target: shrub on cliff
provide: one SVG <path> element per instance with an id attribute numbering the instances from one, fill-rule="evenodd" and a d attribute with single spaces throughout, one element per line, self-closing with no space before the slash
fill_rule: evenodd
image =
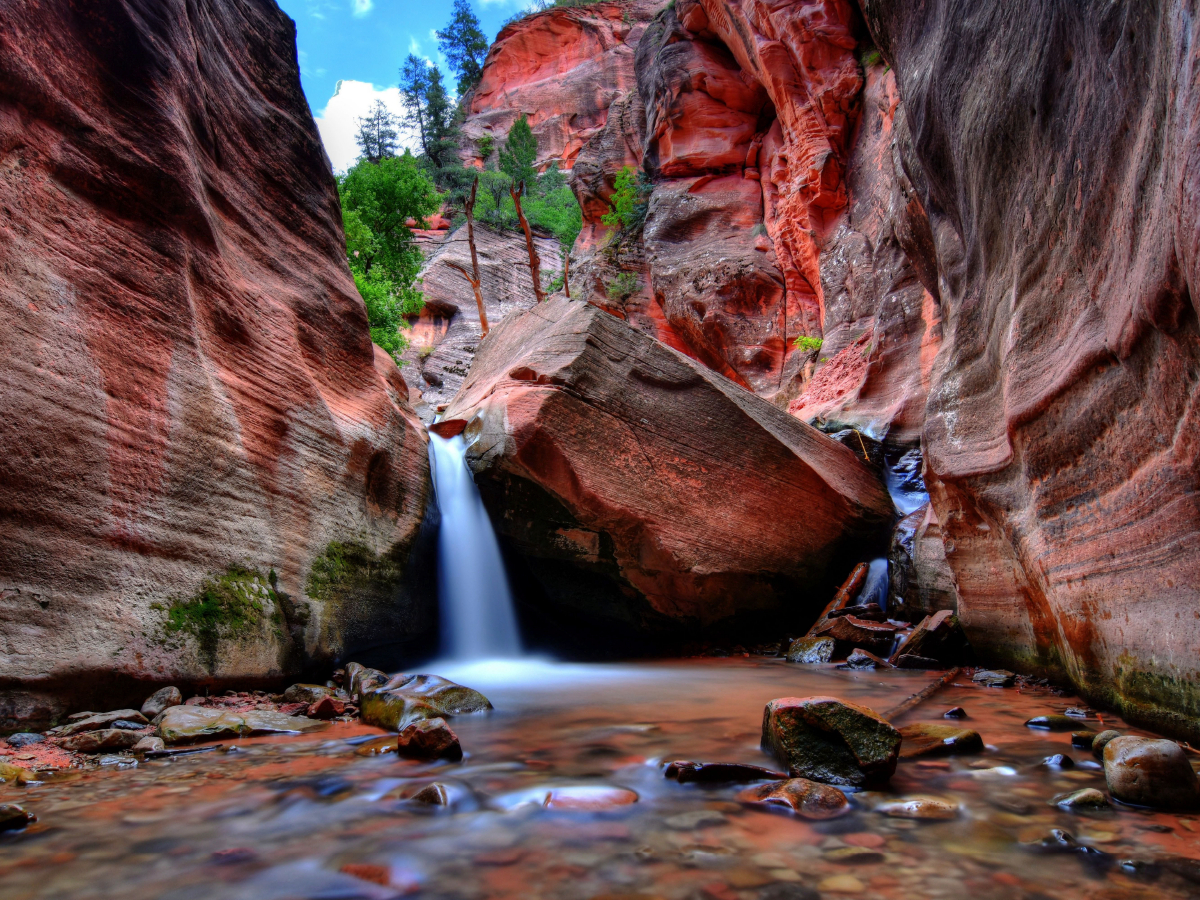
<path id="1" fill-rule="evenodd" d="M 408 327 L 406 317 L 417 314 L 423 305 L 417 277 L 423 260 L 407 223 L 411 219 L 421 223 L 439 208 L 440 200 L 435 187 L 409 152 L 402 156 L 382 159 L 378 163 L 363 159 L 338 180 L 349 264 L 366 307 L 373 341 L 396 358 L 408 344 L 401 330 Z"/>
<path id="2" fill-rule="evenodd" d="M 636 232 L 644 223 L 648 211 L 649 187 L 643 175 L 630 166 L 624 166 L 616 176 L 614 193 L 610 199 L 610 211 L 601 217 L 602 223 L 619 231 Z"/>

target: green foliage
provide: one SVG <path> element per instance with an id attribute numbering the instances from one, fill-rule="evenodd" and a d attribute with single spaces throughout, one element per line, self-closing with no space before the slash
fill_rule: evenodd
<path id="1" fill-rule="evenodd" d="M 538 149 L 537 139 L 528 123 L 526 116 L 522 114 L 513 125 L 500 152 L 499 163 L 500 170 L 510 178 L 514 184 L 525 183 L 527 187 L 533 184 L 537 177 L 535 165 Z"/>
<path id="2" fill-rule="evenodd" d="M 406 111 L 405 123 L 415 129 L 420 143 L 422 168 L 426 169 L 440 188 L 447 188 L 442 171 L 461 168 L 457 158 L 457 132 L 461 113 L 451 101 L 443 83 L 440 69 L 410 53 L 400 73 L 400 93 Z"/>
<path id="3" fill-rule="evenodd" d="M 863 52 L 860 60 L 864 69 L 874 67 L 882 62 L 882 55 L 878 48 L 872 47 Z"/>
<path id="4" fill-rule="evenodd" d="M 249 634 L 263 622 L 267 601 L 278 603 L 278 595 L 268 578 L 244 567 L 231 566 L 223 574 L 206 579 L 194 597 L 172 601 L 168 609 L 165 630 L 168 635 L 190 635 L 197 640 L 202 658 L 210 670 L 215 668 L 218 645 L 222 639 L 235 639 Z"/>
<path id="5" fill-rule="evenodd" d="M 632 273 L 621 273 L 606 284 L 606 293 L 609 299 L 614 302 L 624 302 L 631 298 L 639 289 L 640 284 L 638 276 Z"/>
<path id="6" fill-rule="evenodd" d="M 823 339 L 809 336 L 798 336 L 792 346 L 806 352 L 818 350 L 823 346 Z"/>
<path id="7" fill-rule="evenodd" d="M 398 143 L 397 121 L 382 102 L 377 100 L 371 112 L 365 117 L 357 120 L 358 128 L 356 139 L 362 154 L 368 161 L 375 162 L 395 156 Z"/>
<path id="8" fill-rule="evenodd" d="M 461 97 L 474 88 L 480 79 L 488 50 L 488 42 L 480 27 L 480 22 L 471 9 L 468 0 L 455 0 L 452 19 L 445 29 L 436 31 L 440 49 L 452 68 L 458 73 L 458 92 Z"/>
<path id="9" fill-rule="evenodd" d="M 433 184 L 408 152 L 403 156 L 384 159 L 376 164 L 363 159 L 338 180 L 349 264 L 357 287 L 366 307 L 372 340 L 396 359 L 408 344 L 401 330 L 408 327 L 407 317 L 418 314 L 424 302 L 416 280 L 423 260 L 406 223 L 409 218 L 422 222 L 439 208 L 440 200 Z"/>
<path id="10" fill-rule="evenodd" d="M 625 166 L 618 173 L 615 180 L 615 191 L 610 200 L 610 211 L 601 217 L 602 223 L 619 231 L 624 230 L 633 232 L 640 228 L 644 222 L 648 209 L 649 195 L 651 186 L 642 174 L 636 171 L 630 166 Z"/>
<path id="11" fill-rule="evenodd" d="M 495 147 L 495 137 L 489 134 L 486 134 L 477 140 L 477 146 L 478 152 L 485 165 L 489 160 Z"/>
<path id="12" fill-rule="evenodd" d="M 397 562 L 388 556 L 378 556 L 366 546 L 352 542 L 331 542 L 323 554 L 314 559 L 306 587 L 306 594 L 311 598 L 326 602 L 342 600 L 349 591 L 390 586 L 401 576 L 401 568 Z"/>

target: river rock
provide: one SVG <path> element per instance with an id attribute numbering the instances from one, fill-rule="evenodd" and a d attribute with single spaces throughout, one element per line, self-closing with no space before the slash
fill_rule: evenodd
<path id="1" fill-rule="evenodd" d="M 969 644 L 956 615 L 951 610 L 941 610 L 920 622 L 906 642 L 897 651 L 891 662 L 901 668 L 945 668 L 963 664 L 969 660 Z M 912 658 L 920 663 L 906 663 L 906 658 Z M 929 666 L 930 660 L 935 665 Z"/>
<path id="2" fill-rule="evenodd" d="M 271 710 L 253 710 L 243 713 L 238 713 L 201 707 L 178 706 L 167 709 L 162 715 L 158 723 L 159 736 L 168 744 L 186 743 L 209 738 L 247 736 L 274 733 L 304 733 L 327 728 L 329 723 L 311 720 L 300 716 L 289 716 Z"/>
<path id="3" fill-rule="evenodd" d="M 1078 721 L 1064 715 L 1042 715 L 1031 718 L 1025 722 L 1026 727 L 1034 729 L 1054 731 L 1072 731 L 1078 728 Z"/>
<path id="4" fill-rule="evenodd" d="M 284 691 L 283 698 L 286 703 L 298 703 L 313 704 L 325 697 L 333 695 L 336 691 L 323 685 L 297 683 L 290 686 Z"/>
<path id="5" fill-rule="evenodd" d="M 842 646 L 848 648 L 861 648 L 879 656 L 890 656 L 899 627 L 886 622 L 871 622 L 847 615 L 832 620 L 818 632 L 818 636 L 835 638 L 839 645 L 839 651 Z"/>
<path id="6" fill-rule="evenodd" d="M 327 695 L 307 706 L 307 717 L 322 720 L 327 720 L 346 714 L 346 703 L 335 697 Z"/>
<path id="7" fill-rule="evenodd" d="M 973 682 L 989 687 L 1011 687 L 1015 682 L 1015 674 L 1007 670 L 1001 669 L 996 670 L 981 670 L 976 672 L 972 677 Z"/>
<path id="8" fill-rule="evenodd" d="M 11 783 L 19 785 L 23 785 L 36 780 L 37 777 L 35 773 L 22 767 L 0 761 L 0 782 Z"/>
<path id="9" fill-rule="evenodd" d="M 674 761 L 667 764 L 664 769 L 664 776 L 680 783 L 729 783 L 784 779 L 786 774 L 762 767 L 735 763 L 705 763 L 689 761 Z"/>
<path id="10" fill-rule="evenodd" d="M 464 420 L 468 461 L 501 537 L 536 584 L 546 617 L 570 617 L 591 644 L 604 633 L 612 642 L 725 633 L 731 624 L 771 621 L 786 629 L 806 625 L 821 610 L 797 599 L 833 594 L 835 566 L 890 520 L 890 501 L 877 479 L 853 452 L 748 391 L 588 303 L 556 297 L 524 313 L 507 316 L 481 344 L 471 373 L 444 416 Z M 763 528 L 773 509 L 790 524 L 785 528 Z"/>
<path id="11" fill-rule="evenodd" d="M 138 732 L 124 729 L 113 728 L 80 733 L 59 741 L 59 746 L 66 750 L 79 753 L 91 754 L 107 751 L 119 751 L 133 748 L 144 736 Z"/>
<path id="12" fill-rule="evenodd" d="M 959 816 L 959 810 L 957 806 L 942 800 L 934 798 L 914 798 L 899 801 L 883 803 L 875 807 L 875 811 L 890 817 L 897 818 L 931 821 L 943 821 L 955 819 Z"/>
<path id="13" fill-rule="evenodd" d="M 1108 741 L 1103 751 L 1105 775 L 1109 790 L 1113 797 L 1123 802 L 1158 809 L 1191 810 L 1200 805 L 1200 786 L 1185 751 L 1173 741 L 1132 736 L 1121 736 Z"/>
<path id="14" fill-rule="evenodd" d="M 173 686 L 168 686 L 160 689 L 150 696 L 143 704 L 140 711 L 147 720 L 152 720 L 168 708 L 183 704 L 182 694 L 179 689 Z"/>
<path id="15" fill-rule="evenodd" d="M 1091 746 L 1091 751 L 1096 758 L 1102 760 L 1104 749 L 1109 742 L 1114 739 L 1122 735 L 1118 730 L 1109 729 L 1101 732 L 1093 738 Z"/>
<path id="16" fill-rule="evenodd" d="M 411 722 L 400 730 L 397 737 L 396 752 L 398 756 L 413 759 L 447 759 L 453 761 L 462 760 L 463 753 L 459 740 L 443 718 L 435 717 Z"/>
<path id="17" fill-rule="evenodd" d="M 787 651 L 786 658 L 789 662 L 813 665 L 829 663 L 833 658 L 837 645 L 835 639 L 828 637 L 810 637 L 806 636 L 793 641 Z"/>
<path id="18" fill-rule="evenodd" d="M 350 697 L 361 701 L 361 695 L 364 690 L 380 686 L 386 684 L 389 679 L 387 674 L 379 670 L 366 667 L 352 661 L 345 668 L 345 685 Z"/>
<path id="19" fill-rule="evenodd" d="M 946 711 L 943 715 L 944 718 L 953 719 L 961 719 L 970 718 L 963 707 L 959 706 L 960 707 L 954 707 Z"/>
<path id="20" fill-rule="evenodd" d="M 879 668 L 888 669 L 893 668 L 892 664 L 886 660 L 861 648 L 855 648 L 847 658 L 845 662 L 837 667 L 841 669 L 875 669 Z"/>
<path id="21" fill-rule="evenodd" d="M 1067 769 L 1074 768 L 1075 764 L 1071 757 L 1064 754 L 1054 754 L 1043 759 L 1041 765 L 1046 768 Z"/>
<path id="22" fill-rule="evenodd" d="M 133 752 L 138 753 L 160 752 L 166 749 L 165 741 L 160 737 L 154 736 L 144 736 L 131 748 Z"/>
<path id="23" fill-rule="evenodd" d="M 1111 808 L 1107 799 L 1101 791 L 1093 788 L 1087 788 L 1055 796 L 1050 803 L 1054 806 L 1076 812 L 1084 812 L 1106 810 Z"/>
<path id="24" fill-rule="evenodd" d="M 950 725 L 934 723 L 913 723 L 899 729 L 903 742 L 900 748 L 900 758 L 904 759 L 980 752 L 985 748 L 979 732 Z"/>
<path id="25" fill-rule="evenodd" d="M 7 744 L 14 749 L 19 749 L 45 741 L 46 737 L 40 734 L 25 732 L 21 732 L 9 735 L 6 739 Z"/>
<path id="26" fill-rule="evenodd" d="M 1097 736 L 1095 732 L 1087 730 L 1072 732 L 1071 737 L 1072 746 L 1079 749 L 1090 750 Z"/>
<path id="27" fill-rule="evenodd" d="M 745 803 L 787 807 L 804 819 L 823 820 L 838 817 L 850 811 L 850 805 L 844 793 L 837 788 L 802 778 L 794 778 L 749 788 L 738 794 L 737 799 Z"/>
<path id="28" fill-rule="evenodd" d="M 364 723 L 397 731 L 412 722 L 423 719 L 441 718 L 486 711 L 493 708 L 489 700 L 479 692 L 435 675 L 422 674 L 410 675 L 403 674 L 392 677 L 381 686 L 359 689 L 361 719 Z"/>
<path id="29" fill-rule="evenodd" d="M 450 803 L 449 793 L 445 785 L 441 783 L 435 782 L 425 786 L 411 795 L 407 799 L 415 803 L 431 806 L 449 807 Z"/>
<path id="30" fill-rule="evenodd" d="M 125 709 L 104 713 L 96 714 L 53 729 L 50 733 L 55 736 L 66 737 L 89 731 L 111 728 L 118 721 L 123 720 L 133 723 L 138 727 L 149 725 L 149 720 L 137 710 Z"/>
<path id="31" fill-rule="evenodd" d="M 870 709 L 827 697 L 775 699 L 766 705 L 763 718 L 762 745 L 772 750 L 779 760 L 787 765 L 790 775 L 828 783 L 860 787 L 885 783 L 895 770 L 902 739 L 899 732 Z"/>
<path id="32" fill-rule="evenodd" d="M 38 820 L 35 816 L 29 813 L 20 806 L 13 804 L 0 804 L 0 832 L 19 830 Z"/>

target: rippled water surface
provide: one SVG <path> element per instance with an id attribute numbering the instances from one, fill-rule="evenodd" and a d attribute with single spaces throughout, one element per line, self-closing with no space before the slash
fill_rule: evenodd
<path id="1" fill-rule="evenodd" d="M 20 802 L 40 820 L 20 834 L 0 835 L 0 895 L 9 900 L 38 897 L 107 898 L 386 898 L 408 893 L 449 898 L 800 898 L 814 895 L 784 886 L 808 886 L 825 897 L 1136 898 L 1193 896 L 1194 887 L 1170 872 L 1132 876 L 1119 863 L 1171 855 L 1200 857 L 1200 821 L 1130 809 L 1082 817 L 1046 805 L 1054 795 L 1083 787 L 1104 788 L 1103 774 L 1087 752 L 1071 748 L 1069 735 L 1026 730 L 1024 720 L 1074 704 L 1049 692 L 952 685 L 899 722 L 938 721 L 948 707 L 962 705 L 989 747 L 982 755 L 900 763 L 889 794 L 950 799 L 962 807 L 957 821 L 926 823 L 888 818 L 871 810 L 879 797 L 859 794 L 853 814 L 821 824 L 736 803 L 739 787 L 682 785 L 664 779 L 658 762 L 678 758 L 776 765 L 757 748 L 763 705 L 776 696 L 833 695 L 884 711 L 931 682 L 929 673 L 863 673 L 798 667 L 774 659 L 729 659 L 613 666 L 489 665 L 432 670 L 486 692 L 496 712 L 451 722 L 468 754 L 463 763 L 430 765 L 354 753 L 372 728 L 337 725 L 316 736 L 242 740 L 236 749 L 143 763 L 133 770 L 106 769 L 26 788 L 0 787 L 0 802 Z M 565 785 L 616 786 L 636 791 L 639 802 L 604 812 L 546 809 L 523 801 Z M 1102 853 L 1039 853 L 1021 845 L 1048 836 L 1056 827 Z M 453 807 L 432 811 L 397 798 L 435 780 L 446 785 Z M 1078 765 L 1065 771 L 1038 765 L 1052 753 L 1067 753 Z"/>

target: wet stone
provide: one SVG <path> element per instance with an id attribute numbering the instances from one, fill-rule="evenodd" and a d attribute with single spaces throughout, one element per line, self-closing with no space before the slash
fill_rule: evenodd
<path id="1" fill-rule="evenodd" d="M 1101 791 L 1093 788 L 1089 788 L 1067 793 L 1061 794 L 1053 798 L 1051 805 L 1064 809 L 1077 812 L 1082 812 L 1106 810 L 1111 808 L 1107 799 Z"/>
<path id="2" fill-rule="evenodd" d="M 159 752 L 165 750 L 165 743 L 162 738 L 153 736 L 144 736 L 131 748 L 134 753 Z"/>
<path id="3" fill-rule="evenodd" d="M 210 738 L 243 736 L 276 733 L 306 733 L 328 727 L 326 723 L 297 716 L 289 716 L 271 710 L 252 710 L 241 714 L 215 709 L 183 705 L 170 708 L 163 713 L 158 724 L 159 735 L 168 744 L 185 743 Z"/>
<path id="4" fill-rule="evenodd" d="M 20 785 L 36 780 L 36 776 L 34 772 L 22 767 L 2 762 L 0 762 L 0 782 L 14 783 Z"/>
<path id="5" fill-rule="evenodd" d="M 1072 758 L 1064 754 L 1054 754 L 1043 759 L 1041 765 L 1048 768 L 1065 769 L 1069 769 L 1074 768 L 1075 764 Z"/>
<path id="6" fill-rule="evenodd" d="M 1103 754 L 1105 775 L 1109 790 L 1113 797 L 1126 803 L 1160 809 L 1179 810 L 1195 809 L 1200 803 L 1200 786 L 1184 750 L 1173 741 L 1122 735 L 1106 743 Z"/>
<path id="7" fill-rule="evenodd" d="M 1059 732 L 1064 731 L 1075 731 L 1078 727 L 1078 721 L 1063 715 L 1052 714 L 1033 717 L 1025 722 L 1026 727 L 1033 729 Z"/>
<path id="8" fill-rule="evenodd" d="M 24 732 L 9 735 L 6 740 L 9 746 L 15 749 L 20 749 L 35 744 L 44 742 L 47 739 L 42 735 L 34 733 Z"/>
<path id="9" fill-rule="evenodd" d="M 13 804 L 0 804 L 0 832 L 19 830 L 36 821 L 36 816 L 29 813 L 19 805 Z"/>
<path id="10" fill-rule="evenodd" d="M 171 686 L 160 689 L 154 693 L 143 703 L 140 711 L 143 716 L 150 720 L 156 717 L 169 708 L 183 703 L 182 695 L 178 688 Z"/>
<path id="11" fill-rule="evenodd" d="M 719 812 L 712 810 L 699 810 L 675 815 L 664 820 L 664 824 L 670 829 L 683 831 L 723 825 L 728 821 L 726 816 Z"/>
<path id="12" fill-rule="evenodd" d="M 126 730 L 139 730 L 146 726 L 142 724 L 122 719 L 112 722 L 112 728 Z"/>
<path id="13" fill-rule="evenodd" d="M 1086 730 L 1073 732 L 1071 736 L 1071 740 L 1072 746 L 1079 749 L 1090 750 L 1097 735 L 1095 732 Z"/>
<path id="14" fill-rule="evenodd" d="M 998 670 L 981 670 L 976 672 L 972 678 L 973 682 L 990 687 L 1007 687 L 1012 686 L 1015 682 L 1015 674 L 1007 670 L 1000 669 Z"/>
<path id="15" fill-rule="evenodd" d="M 895 770 L 901 742 L 900 733 L 870 709 L 827 697 L 784 698 L 771 701 L 764 710 L 762 745 L 772 750 L 780 761 L 787 764 L 790 776 L 810 779 L 830 784 L 861 786 L 885 783 Z"/>
<path id="16" fill-rule="evenodd" d="M 960 707 L 954 707 L 948 710 L 943 714 L 943 718 L 952 719 L 965 719 L 969 717 L 967 713 L 963 707 L 959 706 Z"/>
<path id="17" fill-rule="evenodd" d="M 833 658 L 836 648 L 836 642 L 833 638 L 819 637 L 803 637 L 792 642 L 787 651 L 786 658 L 789 662 L 812 665 L 829 663 Z"/>
<path id="18" fill-rule="evenodd" d="M 290 686 L 284 691 L 283 698 L 286 703 L 303 703 L 307 705 L 314 704 L 321 700 L 334 694 L 334 690 L 322 685 L 298 683 Z"/>
<path id="19" fill-rule="evenodd" d="M 445 785 L 435 782 L 426 786 L 415 793 L 408 799 L 412 802 L 426 805 L 446 807 L 450 805 L 449 794 Z"/>
<path id="20" fill-rule="evenodd" d="M 915 723 L 901 728 L 902 743 L 900 749 L 900 758 L 905 759 L 981 752 L 985 747 L 979 732 L 951 725 L 930 723 Z"/>
<path id="21" fill-rule="evenodd" d="M 802 818 L 814 820 L 824 820 L 838 817 L 851 811 L 851 807 L 844 793 L 836 788 L 801 778 L 795 778 L 753 787 L 739 793 L 737 799 L 745 803 L 781 807 L 790 809 Z"/>
<path id="22" fill-rule="evenodd" d="M 398 756 L 413 759 L 445 759 L 453 761 L 462 760 L 463 753 L 459 740 L 443 718 L 438 717 L 413 722 L 401 730 L 396 739 L 396 752 Z"/>
<path id="23" fill-rule="evenodd" d="M 940 610 L 919 623 L 905 644 L 901 646 L 891 661 L 899 667 L 906 656 L 921 660 L 920 664 L 911 664 L 902 667 L 945 668 L 963 663 L 969 654 L 969 645 L 957 616 L 949 610 Z M 932 666 L 927 665 L 929 661 L 933 662 Z"/>
<path id="24" fill-rule="evenodd" d="M 61 741 L 60 746 L 64 749 L 74 752 L 88 754 L 93 754 L 106 751 L 130 749 L 140 741 L 142 737 L 140 733 L 124 729 L 106 729 L 97 731 L 90 731 L 71 736 Z"/>
<path id="25" fill-rule="evenodd" d="M 1110 729 L 1101 732 L 1094 737 L 1091 746 L 1091 750 L 1094 756 L 1098 759 L 1102 759 L 1103 755 L 1104 749 L 1109 742 L 1114 739 L 1121 736 L 1121 732 Z"/>
<path id="26" fill-rule="evenodd" d="M 121 721 L 135 723 L 135 727 L 141 727 L 149 725 L 149 720 L 138 711 L 130 709 L 126 709 L 97 714 L 71 722 L 67 725 L 52 730 L 49 734 L 65 737 L 91 731 L 111 729 L 116 722 Z"/>
<path id="27" fill-rule="evenodd" d="M 956 805 L 934 798 L 912 798 L 907 800 L 885 803 L 877 806 L 875 811 L 889 817 L 895 818 L 928 821 L 944 821 L 958 818 L 959 811 Z"/>
<path id="28" fill-rule="evenodd" d="M 668 763 L 664 769 L 664 776 L 680 783 L 741 783 L 765 780 L 780 780 L 787 776 L 783 773 L 757 766 L 732 763 L 704 763 L 680 760 Z"/>
<path id="29" fill-rule="evenodd" d="M 346 711 L 346 706 L 345 702 L 332 696 L 324 696 L 307 707 L 307 717 L 319 720 L 329 720 L 344 715 Z"/>
<path id="30" fill-rule="evenodd" d="M 863 865 L 881 862 L 885 860 L 885 854 L 875 849 L 850 846 L 845 846 L 827 850 L 822 853 L 822 858 L 827 861 L 846 865 L 859 864 Z"/>
<path id="31" fill-rule="evenodd" d="M 364 723 L 398 731 L 410 723 L 425 719 L 442 718 L 491 710 L 492 704 L 479 692 L 435 675 L 415 675 L 399 675 L 388 680 L 384 685 L 361 690 L 359 694 L 361 717 Z"/>
<path id="32" fill-rule="evenodd" d="M 862 669 L 893 668 L 892 664 L 878 656 L 860 648 L 855 648 L 847 658 L 845 662 L 837 667 L 841 669 Z"/>

